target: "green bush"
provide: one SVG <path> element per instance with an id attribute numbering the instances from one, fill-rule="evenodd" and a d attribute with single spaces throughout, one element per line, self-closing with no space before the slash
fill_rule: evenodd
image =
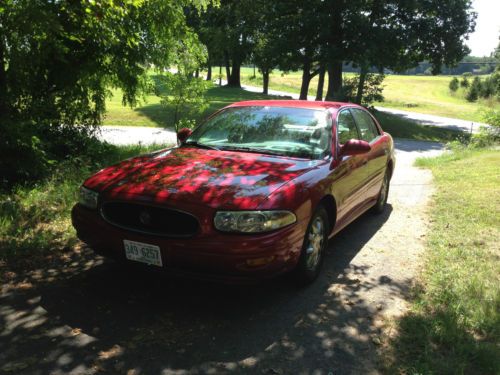
<path id="1" fill-rule="evenodd" d="M 5 191 L 18 184 L 28 184 L 44 178 L 53 172 L 60 163 L 70 160 L 77 164 L 82 157 L 94 161 L 99 157 L 100 144 L 95 135 L 95 128 L 88 126 L 52 125 L 37 125 L 30 123 L 7 124 L 3 122 L 0 126 L 1 136 L 0 140 L 0 190 Z"/>
<path id="2" fill-rule="evenodd" d="M 464 88 L 468 88 L 470 85 L 469 80 L 464 76 L 460 82 L 460 86 Z"/>
<path id="3" fill-rule="evenodd" d="M 479 77 L 475 77 L 472 83 L 465 96 L 467 101 L 472 102 L 477 101 L 482 91 L 482 85 L 481 81 Z"/>
<path id="4" fill-rule="evenodd" d="M 361 104 L 367 106 L 375 102 L 382 102 L 384 98 L 382 93 L 383 89 L 382 83 L 385 78 L 384 74 L 367 73 L 364 84 L 362 102 Z M 359 75 L 352 76 L 354 77 L 344 79 L 341 93 L 338 95 L 342 96 L 338 100 L 351 102 L 355 102 L 359 80 Z"/>
<path id="5" fill-rule="evenodd" d="M 459 80 L 455 77 L 450 81 L 449 86 L 449 88 L 452 92 L 456 92 L 458 90 L 459 86 Z"/>

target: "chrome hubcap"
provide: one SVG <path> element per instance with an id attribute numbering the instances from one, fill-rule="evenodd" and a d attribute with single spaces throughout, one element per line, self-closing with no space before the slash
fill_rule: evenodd
<path id="1" fill-rule="evenodd" d="M 306 249 L 306 256 L 307 254 L 306 263 L 309 270 L 314 270 L 320 261 L 320 257 L 323 246 L 324 240 L 324 225 L 323 221 L 321 217 L 317 217 L 312 224 L 309 231 L 308 236 L 308 245 Z"/>

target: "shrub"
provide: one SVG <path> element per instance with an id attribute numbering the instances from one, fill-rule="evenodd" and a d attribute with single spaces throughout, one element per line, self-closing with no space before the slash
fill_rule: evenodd
<path id="1" fill-rule="evenodd" d="M 461 81 L 460 82 L 460 86 L 464 88 L 468 88 L 470 85 L 469 81 L 468 81 L 467 77 L 463 77 Z"/>
<path id="2" fill-rule="evenodd" d="M 172 73 L 166 72 L 160 79 L 164 84 L 165 92 L 161 94 L 161 104 L 172 109 L 174 115 L 173 119 L 176 133 L 180 127 L 185 127 L 188 125 L 193 125 L 192 118 L 197 116 L 207 108 L 208 104 L 205 94 L 208 87 L 207 83 L 201 78 L 196 78 L 189 74 L 181 73 Z"/>
<path id="3" fill-rule="evenodd" d="M 362 102 L 361 104 L 367 106 L 375 102 L 380 102 L 384 100 L 382 93 L 383 89 L 382 83 L 385 78 L 384 74 L 367 73 L 364 84 Z M 359 82 L 359 75 L 356 75 L 351 78 L 344 78 L 343 85 L 339 100 L 343 101 L 354 102 L 356 98 L 356 95 Z"/>
<path id="4" fill-rule="evenodd" d="M 459 80 L 455 77 L 450 81 L 449 86 L 449 88 L 452 92 L 456 92 L 458 90 L 459 86 Z"/>
<path id="5" fill-rule="evenodd" d="M 470 102 L 472 102 L 476 101 L 479 97 L 481 93 L 482 89 L 482 85 L 481 81 L 479 77 L 475 77 L 469 89 L 466 94 L 466 100 Z"/>

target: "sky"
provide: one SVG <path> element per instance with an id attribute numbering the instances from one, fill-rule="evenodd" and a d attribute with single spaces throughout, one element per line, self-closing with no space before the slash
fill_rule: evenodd
<path id="1" fill-rule="evenodd" d="M 471 56 L 489 56 L 491 52 L 495 49 L 499 42 L 500 30 L 500 0 L 472 0 L 473 8 L 477 13 L 476 25 L 475 32 L 470 35 L 469 39 L 466 43 L 471 50 Z"/>

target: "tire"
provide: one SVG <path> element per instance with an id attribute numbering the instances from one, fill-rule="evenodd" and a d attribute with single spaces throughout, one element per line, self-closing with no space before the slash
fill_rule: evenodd
<path id="1" fill-rule="evenodd" d="M 387 168 L 386 171 L 376 204 L 372 207 L 372 212 L 376 214 L 382 214 L 385 210 L 389 193 L 390 179 L 391 172 L 389 168 Z"/>
<path id="2" fill-rule="evenodd" d="M 308 225 L 303 244 L 301 254 L 293 275 L 296 282 L 300 285 L 306 285 L 311 283 L 318 277 L 323 261 L 325 252 L 328 242 L 328 234 L 329 222 L 327 213 L 324 207 L 320 206 L 313 215 Z"/>

